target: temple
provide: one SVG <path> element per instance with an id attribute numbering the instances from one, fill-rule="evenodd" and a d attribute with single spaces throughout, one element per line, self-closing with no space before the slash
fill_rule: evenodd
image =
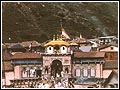
<path id="1" fill-rule="evenodd" d="M 2 49 L 3 53 L 2 52 L 3 57 L 2 68 L 2 83 L 3 87 L 26 88 L 40 88 L 40 83 L 43 84 L 52 84 L 47 88 L 55 88 L 53 84 L 61 83 L 61 87 L 68 88 L 90 88 L 88 87 L 96 88 L 117 87 L 118 83 L 117 79 L 118 79 L 117 72 L 118 74 L 117 57 L 118 47 L 114 45 L 107 45 L 106 47 L 100 44 L 100 46 L 92 47 L 93 43 L 92 43 L 88 40 L 84 38 L 80 35 L 80 37 L 70 41 L 63 39 L 63 35 L 54 35 L 52 40 L 46 43 L 41 44 L 35 41 L 29 41 L 18 43 L 6 43 L 2 45 Z M 112 84 L 109 80 L 109 79 L 114 80 Z M 113 67 L 109 66 L 112 61 Z M 62 84 L 66 81 L 67 83 Z"/>

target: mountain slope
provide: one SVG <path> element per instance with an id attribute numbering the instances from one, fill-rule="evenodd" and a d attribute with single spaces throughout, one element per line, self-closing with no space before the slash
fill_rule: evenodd
<path id="1" fill-rule="evenodd" d="M 118 28 L 118 3 L 116 2 L 76 2 L 78 3 L 72 2 L 24 2 L 19 2 L 21 3 L 13 2 L 3 2 L 2 5 L 2 40 L 3 42 L 19 42 L 29 40 L 35 40 L 39 42 L 43 42 L 47 40 L 52 38 L 54 34 L 61 34 L 61 25 L 60 20 L 62 17 L 62 24 L 65 30 L 69 35 L 72 38 L 78 37 L 80 33 L 86 38 L 92 38 L 100 36 L 115 35 L 117 36 L 118 31 L 117 26 Z M 9 39 L 10 36 L 11 40 L 11 41 Z"/>

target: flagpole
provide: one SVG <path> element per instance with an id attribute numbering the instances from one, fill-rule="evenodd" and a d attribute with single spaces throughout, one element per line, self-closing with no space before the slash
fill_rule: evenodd
<path id="1" fill-rule="evenodd" d="M 60 19 L 60 24 L 62 30 L 63 25 L 62 24 L 62 16 Z"/>
<path id="2" fill-rule="evenodd" d="M 60 22 L 61 34 L 61 41 L 63 39 L 62 36 L 62 30 L 63 26 L 62 23 L 62 17 L 60 17 Z"/>

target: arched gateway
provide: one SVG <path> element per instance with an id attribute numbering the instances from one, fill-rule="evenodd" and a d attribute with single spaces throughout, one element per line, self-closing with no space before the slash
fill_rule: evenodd
<path id="1" fill-rule="evenodd" d="M 59 75 L 61 78 L 61 71 L 63 70 L 63 66 L 61 61 L 59 60 L 54 60 L 53 62 L 52 60 L 51 69 L 51 75 L 55 77 L 57 76 L 55 75 Z"/>

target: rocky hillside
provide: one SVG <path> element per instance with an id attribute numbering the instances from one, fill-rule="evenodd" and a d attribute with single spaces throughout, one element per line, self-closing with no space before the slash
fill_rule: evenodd
<path id="1" fill-rule="evenodd" d="M 61 28 L 60 19 L 62 19 L 62 24 L 65 30 L 71 38 L 76 38 L 80 33 L 82 34 L 84 38 L 92 38 L 100 36 L 115 35 L 117 36 L 118 30 L 118 4 L 117 2 L 69 2 L 2 2 L 2 41 L 5 42 L 19 42 L 29 40 L 35 40 L 39 42 L 43 42 L 47 40 L 52 38 L 54 34 L 61 34 Z"/>

